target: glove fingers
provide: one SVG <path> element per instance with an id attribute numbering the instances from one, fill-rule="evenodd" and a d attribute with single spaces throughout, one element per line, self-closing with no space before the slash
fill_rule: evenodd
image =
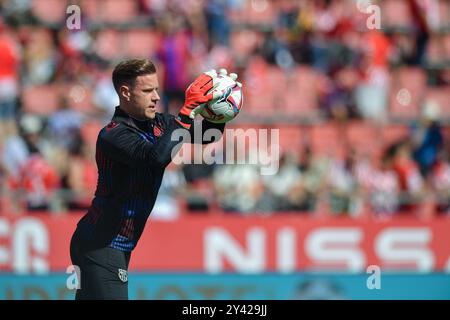
<path id="1" fill-rule="evenodd" d="M 190 114 L 189 117 L 192 119 L 194 119 L 196 115 L 200 114 L 203 110 L 205 106 L 205 104 L 200 104 L 200 105 L 193 109 Z"/>
<path id="2" fill-rule="evenodd" d="M 210 70 L 205 72 L 201 75 L 199 77 L 198 86 L 201 88 L 211 81 L 212 82 L 216 77 L 217 79 L 217 74 L 216 70 L 212 69 Z"/>
<path id="3" fill-rule="evenodd" d="M 201 91 L 204 93 L 208 92 L 209 90 L 213 88 L 214 79 L 212 77 L 209 81 L 202 86 L 200 86 Z"/>
<path id="4" fill-rule="evenodd" d="M 217 74 L 215 70 L 210 70 L 202 74 L 196 78 L 192 84 L 194 86 L 200 88 L 204 86 L 206 84 L 213 79 L 217 77 Z"/>
<path id="5" fill-rule="evenodd" d="M 239 76 L 235 73 L 231 73 L 229 74 L 230 78 L 232 78 L 235 82 L 236 80 L 238 77 Z"/>
<path id="6" fill-rule="evenodd" d="M 219 71 L 219 75 L 226 76 L 228 74 L 226 69 L 225 68 L 221 68 Z"/>
<path id="7" fill-rule="evenodd" d="M 213 78 L 217 77 L 217 73 L 215 69 L 210 69 L 212 70 L 209 70 L 203 73 L 211 77 L 212 78 Z"/>

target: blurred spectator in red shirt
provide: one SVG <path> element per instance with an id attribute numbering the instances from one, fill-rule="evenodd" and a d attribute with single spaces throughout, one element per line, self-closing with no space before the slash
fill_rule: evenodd
<path id="1" fill-rule="evenodd" d="M 423 199 L 424 182 L 416 162 L 412 159 L 410 145 L 406 142 L 401 142 L 401 143 L 393 147 L 393 166 L 398 176 L 400 189 L 402 193 L 401 196 L 401 203 L 400 210 L 410 211 L 417 208 L 417 204 Z"/>
<path id="2" fill-rule="evenodd" d="M 19 92 L 19 72 L 20 48 L 16 38 L 15 34 L 8 31 L 3 23 L 1 16 L 0 19 L 0 144 L 2 143 L 3 139 L 13 133 L 14 127 L 14 120 L 16 113 L 17 100 Z"/>

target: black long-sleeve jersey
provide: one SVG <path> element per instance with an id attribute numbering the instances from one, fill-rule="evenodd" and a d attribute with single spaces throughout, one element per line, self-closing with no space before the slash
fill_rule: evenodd
<path id="1" fill-rule="evenodd" d="M 96 159 L 98 170 L 98 181 L 94 199 L 87 213 L 82 217 L 77 226 L 77 230 L 84 247 L 91 248 L 111 247 L 124 251 L 133 251 L 144 229 L 147 220 L 154 205 L 166 166 L 172 161 L 171 156 L 174 149 L 181 146 L 180 139 L 172 141 L 172 132 L 177 129 L 188 131 L 180 126 L 173 115 L 156 113 L 155 119 L 143 121 L 135 120 L 117 106 L 111 122 L 99 132 L 96 147 Z M 194 137 L 195 126 L 202 125 L 202 138 L 204 132 L 211 128 L 219 129 L 223 134 L 224 124 L 215 124 L 204 120 L 200 122 L 194 122 L 190 130 L 190 136 Z M 194 143 L 210 143 L 215 141 L 206 141 L 202 139 Z"/>

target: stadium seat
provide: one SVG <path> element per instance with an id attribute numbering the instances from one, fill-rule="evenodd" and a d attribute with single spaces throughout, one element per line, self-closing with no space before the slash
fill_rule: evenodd
<path id="1" fill-rule="evenodd" d="M 450 59 L 450 33 L 448 33 L 444 35 L 443 41 L 443 45 L 445 53 L 445 58 L 448 62 Z"/>
<path id="2" fill-rule="evenodd" d="M 428 88 L 426 96 L 429 100 L 436 102 L 439 106 L 442 118 L 449 120 L 450 118 L 450 86 L 444 86 L 446 87 L 438 88 Z"/>
<path id="3" fill-rule="evenodd" d="M 287 86 L 286 90 L 283 94 L 284 98 L 284 109 L 286 113 L 303 116 L 311 116 L 317 111 L 318 105 L 318 88 L 317 86 L 319 74 L 311 68 L 307 66 L 301 66 L 296 68 L 292 75 L 288 75 Z"/>
<path id="4" fill-rule="evenodd" d="M 409 129 L 407 125 L 386 125 L 381 131 L 381 135 L 382 145 L 385 147 L 389 146 L 401 140 L 406 140 L 409 136 Z"/>
<path id="5" fill-rule="evenodd" d="M 91 147 L 95 147 L 97 138 L 99 132 L 102 128 L 102 124 L 99 122 L 93 120 L 91 121 L 84 122 L 81 128 L 81 134 L 86 143 Z"/>
<path id="6" fill-rule="evenodd" d="M 60 23 L 65 19 L 66 15 L 66 9 L 68 5 L 65 1 L 57 0 L 31 0 L 32 7 L 31 8 L 34 15 L 40 20 L 46 23 Z"/>
<path id="7" fill-rule="evenodd" d="M 231 32 L 230 37 L 230 46 L 234 55 L 238 58 L 243 58 L 248 56 L 260 45 L 262 40 L 260 34 L 254 30 L 248 29 L 238 30 Z"/>
<path id="8" fill-rule="evenodd" d="M 244 105 L 246 112 L 260 116 L 266 116 L 273 112 L 276 101 L 275 91 L 271 87 L 270 70 L 269 72 L 270 67 L 260 56 L 251 60 L 246 70 L 246 72 L 243 78 L 243 82 L 246 85 L 243 87 L 244 93 Z"/>
<path id="9" fill-rule="evenodd" d="M 102 12 L 102 4 L 103 0 L 81 0 L 80 3 L 80 7 L 84 18 L 97 23 L 101 22 Z"/>
<path id="10" fill-rule="evenodd" d="M 427 62 L 432 63 L 436 63 L 443 62 L 445 59 L 445 52 L 444 48 L 445 42 L 445 38 L 439 35 L 433 35 L 430 39 L 427 44 L 426 52 Z"/>
<path id="11" fill-rule="evenodd" d="M 112 60 L 120 58 L 122 55 L 123 44 L 121 42 L 121 34 L 117 30 L 111 29 L 106 29 L 101 31 L 97 34 L 96 43 L 96 51 L 99 56 L 105 59 Z"/>
<path id="12" fill-rule="evenodd" d="M 74 83 L 70 84 L 64 86 L 67 100 L 69 107 L 79 111 L 88 113 L 93 110 L 92 97 L 92 90 L 87 86 Z"/>
<path id="13" fill-rule="evenodd" d="M 131 22 L 137 17 L 138 13 L 138 2 L 133 0 L 101 0 L 102 19 L 104 22 L 115 23 L 120 23 Z"/>
<path id="14" fill-rule="evenodd" d="M 395 27 L 412 27 L 412 19 L 409 7 L 407 1 L 401 0 L 386 0 L 381 2 L 382 22 L 384 26 Z M 397 13 L 401 12 L 401 14 Z"/>
<path id="15" fill-rule="evenodd" d="M 274 9 L 274 5 L 273 1 L 265 0 L 252 0 L 250 1 L 245 1 L 244 7 L 246 22 L 253 24 L 269 24 L 276 19 L 276 13 Z"/>
<path id="16" fill-rule="evenodd" d="M 417 68 L 409 68 L 405 67 L 395 71 L 392 78 L 391 89 L 389 98 L 390 108 L 390 114 L 393 119 L 414 119 L 419 115 L 420 105 L 425 93 L 426 87 L 426 76 L 424 70 Z"/>
<path id="17" fill-rule="evenodd" d="M 122 36 L 123 41 L 123 45 L 126 49 L 126 54 L 128 57 L 139 58 L 151 58 L 155 53 L 158 48 L 159 42 L 159 35 L 155 32 L 149 29 L 132 29 L 125 32 Z"/>
<path id="18" fill-rule="evenodd" d="M 309 132 L 309 142 L 311 146 L 313 154 L 320 156 L 330 156 L 335 157 L 342 158 L 344 154 L 345 142 L 345 132 L 337 125 L 333 123 L 328 123 L 326 124 L 314 125 L 310 127 Z"/>
<path id="19" fill-rule="evenodd" d="M 441 28 L 448 27 L 450 19 L 450 2 L 447 0 L 440 0 L 439 3 L 438 13 L 439 15 L 439 25 Z"/>
<path id="20" fill-rule="evenodd" d="M 378 155 L 381 145 L 380 139 L 378 139 L 378 135 L 381 130 L 377 130 L 377 128 L 369 122 L 363 122 L 357 121 L 348 124 L 346 130 L 346 141 L 349 147 L 353 149 L 357 149 L 365 154 L 372 155 Z"/>
<path id="21" fill-rule="evenodd" d="M 25 87 L 23 91 L 23 110 L 26 112 L 34 113 L 42 115 L 48 115 L 52 113 L 57 110 L 59 102 L 59 93 L 56 85 L 41 85 L 37 86 L 33 86 Z"/>
<path id="22" fill-rule="evenodd" d="M 305 129 L 297 125 L 280 125 L 273 128 L 279 130 L 279 144 L 281 153 L 288 151 L 294 154 L 299 155 L 303 149 L 306 138 L 304 134 Z"/>

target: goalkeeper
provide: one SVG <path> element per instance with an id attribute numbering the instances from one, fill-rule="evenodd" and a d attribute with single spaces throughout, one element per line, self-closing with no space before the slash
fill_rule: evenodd
<path id="1" fill-rule="evenodd" d="M 202 125 L 202 133 L 211 128 L 219 129 L 223 134 L 224 124 L 214 124 L 205 120 L 199 123 L 192 120 L 206 102 L 219 98 L 208 92 L 215 84 L 217 74 L 214 70 L 201 74 L 185 91 L 185 102 L 177 116 L 156 112 L 156 105 L 160 98 L 158 92 L 159 85 L 154 64 L 148 60 L 133 59 L 119 63 L 113 71 L 112 80 L 120 101 L 111 122 L 99 132 L 96 148 L 96 160 L 98 168 L 98 181 L 95 196 L 87 213 L 81 218 L 72 237 L 70 248 L 72 263 L 80 268 L 78 276 L 80 287 L 76 293 L 76 299 L 128 299 L 128 267 L 132 250 L 136 247 L 155 202 L 162 180 L 165 168 L 171 162 L 171 156 L 181 144 L 178 140 L 172 141 L 171 136 L 172 132 L 177 129 L 190 131 L 192 138 L 195 125 Z M 214 141 L 193 141 L 197 143 L 210 143 Z"/>

